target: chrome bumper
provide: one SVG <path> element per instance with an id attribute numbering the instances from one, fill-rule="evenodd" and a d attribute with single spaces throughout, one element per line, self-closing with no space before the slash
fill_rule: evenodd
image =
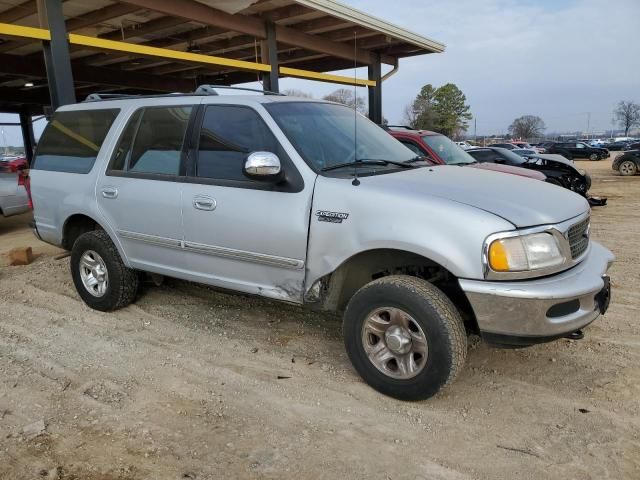
<path id="1" fill-rule="evenodd" d="M 612 252 L 595 242 L 591 242 L 590 250 L 586 258 L 578 265 L 567 271 L 546 278 L 522 281 L 494 282 L 460 279 L 459 284 L 466 294 L 475 314 L 481 333 L 489 338 L 530 338 L 532 342 L 514 342 L 521 344 L 557 338 L 581 328 L 595 320 L 606 307 L 597 297 L 609 287 L 604 277 L 614 259 Z"/>

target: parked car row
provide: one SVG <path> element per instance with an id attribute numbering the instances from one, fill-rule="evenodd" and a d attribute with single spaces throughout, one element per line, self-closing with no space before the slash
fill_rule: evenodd
<path id="1" fill-rule="evenodd" d="M 135 301 L 142 272 L 164 275 L 289 302 L 314 309 L 342 312 L 344 344 L 353 366 L 367 383 L 384 394 L 407 400 L 428 398 L 453 381 L 463 368 L 467 352 L 467 337 L 472 331 L 489 343 L 524 346 L 572 335 L 608 310 L 611 286 L 607 272 L 614 258 L 610 251 L 590 239 L 590 207 L 584 197 L 541 181 L 559 165 L 578 176 L 565 162 L 538 164 L 512 153 L 518 166 L 488 160 L 481 165 L 447 138 L 431 132 L 383 130 L 350 108 L 329 102 L 278 96 L 217 95 L 210 85 L 193 94 L 152 97 L 91 97 L 91 101 L 60 107 L 42 134 L 31 173 L 36 236 L 70 251 L 71 276 L 81 299 L 91 308 L 111 312 Z"/>

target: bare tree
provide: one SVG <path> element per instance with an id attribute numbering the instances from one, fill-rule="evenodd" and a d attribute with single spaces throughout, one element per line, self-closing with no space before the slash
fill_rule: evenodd
<path id="1" fill-rule="evenodd" d="M 524 139 L 541 137 L 546 127 L 545 123 L 539 116 L 531 115 L 524 115 L 514 120 L 508 129 L 511 134 L 514 138 L 520 138 Z"/>
<path id="2" fill-rule="evenodd" d="M 344 88 L 340 88 L 323 97 L 324 100 L 330 101 L 343 104 L 353 108 L 355 107 L 358 111 L 362 113 L 366 113 L 366 102 L 364 98 L 365 97 L 357 96 L 354 94 L 353 90 Z"/>
<path id="3" fill-rule="evenodd" d="M 630 129 L 636 126 L 640 126 L 640 105 L 632 101 L 620 101 L 614 113 L 615 120 L 625 131 L 625 136 L 628 136 Z"/>
<path id="4" fill-rule="evenodd" d="M 303 98 L 313 98 L 312 94 L 301 90 L 292 88 L 293 89 L 286 89 L 281 92 L 282 93 L 288 96 Z"/>

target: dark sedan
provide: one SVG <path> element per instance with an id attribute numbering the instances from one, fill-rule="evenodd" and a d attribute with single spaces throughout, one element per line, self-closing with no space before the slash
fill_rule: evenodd
<path id="1" fill-rule="evenodd" d="M 547 153 L 559 154 L 570 160 L 577 158 L 585 158 L 594 161 L 600 160 L 610 157 L 609 151 L 605 148 L 601 148 L 593 147 L 583 142 L 577 142 L 573 141 L 571 142 L 560 142 L 552 144 L 547 150 Z"/>
<path id="2" fill-rule="evenodd" d="M 523 157 L 509 150 L 498 147 L 486 147 L 467 150 L 467 153 L 479 162 L 488 162 L 508 165 L 535 170 L 547 175 L 547 182 L 566 188 L 585 196 L 591 185 L 591 177 L 583 170 L 577 169 L 573 162 L 559 155 L 547 154 L 538 154 L 527 157 Z"/>
<path id="3" fill-rule="evenodd" d="M 632 142 L 628 141 L 618 141 L 608 144 L 606 148 L 611 151 L 623 151 L 631 149 Z"/>

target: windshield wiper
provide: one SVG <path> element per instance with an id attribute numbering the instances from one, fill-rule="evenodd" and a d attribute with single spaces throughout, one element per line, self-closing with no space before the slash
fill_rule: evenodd
<path id="1" fill-rule="evenodd" d="M 350 162 L 328 166 L 321 169 L 323 172 L 349 167 L 372 166 L 384 166 L 391 165 L 398 166 L 402 168 L 416 168 L 416 167 L 407 163 L 381 159 L 362 159 Z"/>

